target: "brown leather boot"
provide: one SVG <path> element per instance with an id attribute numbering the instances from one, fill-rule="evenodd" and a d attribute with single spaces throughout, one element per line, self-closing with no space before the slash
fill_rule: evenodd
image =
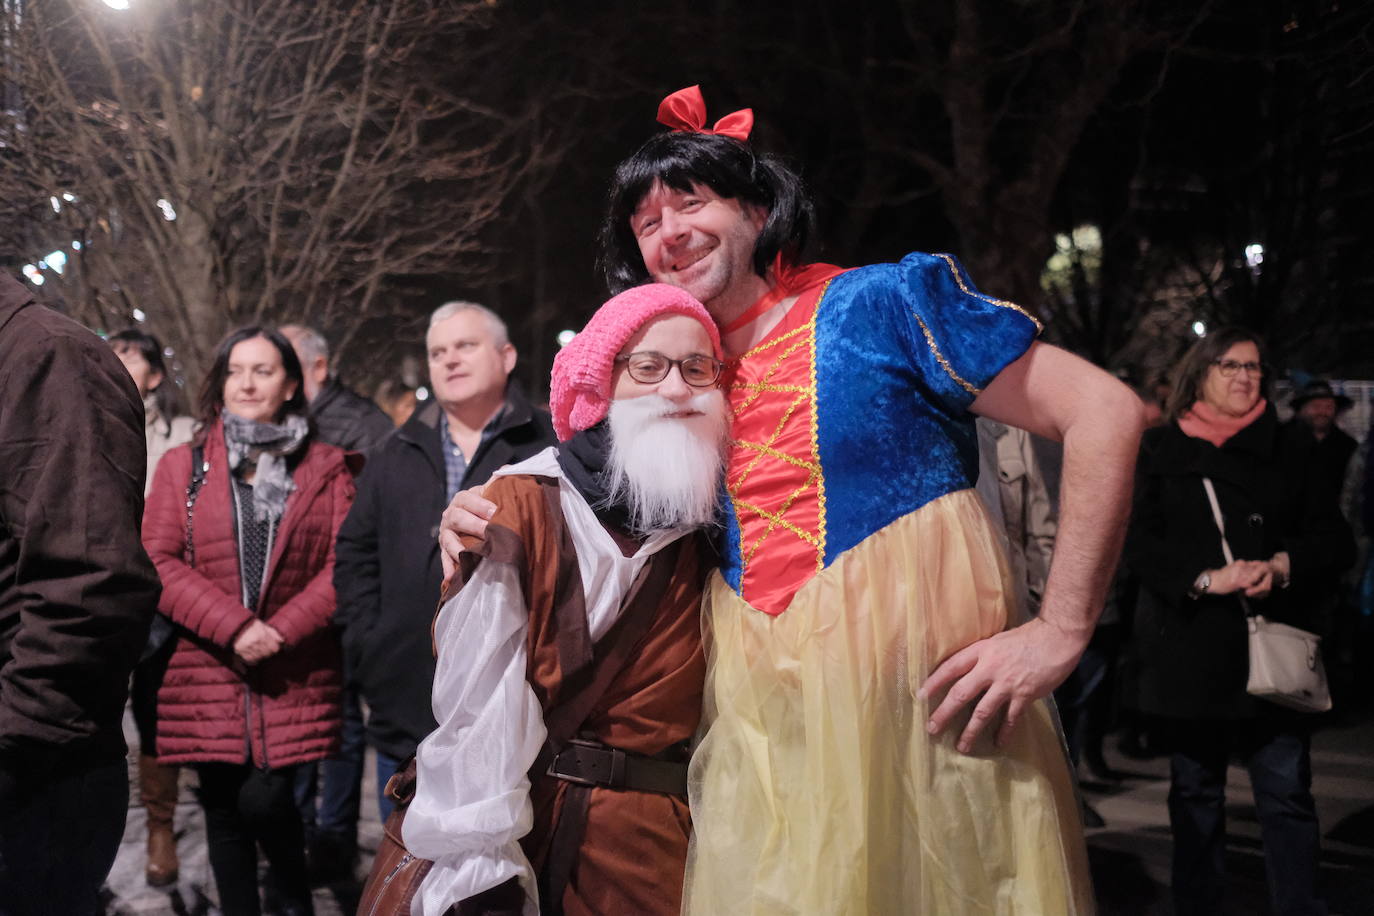
<path id="1" fill-rule="evenodd" d="M 179 767 L 159 765 L 155 756 L 140 755 L 138 763 L 141 797 L 147 813 L 147 855 L 146 880 L 150 886 L 159 887 L 175 883 L 178 878 L 179 867 L 173 821 L 178 792 Z"/>

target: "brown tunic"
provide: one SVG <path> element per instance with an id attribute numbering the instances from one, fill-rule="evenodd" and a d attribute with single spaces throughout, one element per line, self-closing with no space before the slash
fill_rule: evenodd
<path id="1" fill-rule="evenodd" d="M 579 733 L 631 753 L 655 756 L 692 737 L 700 719 L 705 668 L 699 616 L 701 589 L 710 564 L 703 536 L 695 534 L 658 552 L 649 562 L 676 564 L 653 619 L 626 666 L 610 684 Z M 547 714 L 587 672 L 590 647 L 575 554 L 561 548 L 561 519 L 551 516 L 548 488 L 558 486 L 551 478 L 503 476 L 489 484 L 486 495 L 499 507 L 477 552 L 517 563 L 529 611 L 527 678 Z M 601 916 L 605 914 L 678 914 L 691 821 L 685 797 L 648 792 L 591 788 L 584 837 L 561 900 L 564 916 Z M 570 783 L 539 773 L 531 773 L 534 827 L 521 843 L 537 873 L 545 868 L 551 837 L 571 788 Z M 543 912 L 551 912 L 550 901 L 542 901 Z"/>

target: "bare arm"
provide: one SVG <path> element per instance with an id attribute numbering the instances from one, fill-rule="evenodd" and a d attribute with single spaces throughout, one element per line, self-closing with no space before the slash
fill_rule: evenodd
<path id="1" fill-rule="evenodd" d="M 1004 743 L 1029 703 L 1046 696 L 1068 676 L 1088 642 L 1103 604 L 1125 534 L 1135 460 L 1144 423 L 1142 404 L 1130 390 L 1084 360 L 1049 345 L 1037 343 L 993 380 L 971 405 L 974 412 L 1065 443 L 1059 530 L 1040 615 L 1025 624 L 975 643 L 953 654 L 935 669 L 917 694 L 924 700 L 948 691 L 930 717 L 927 730 L 938 735 L 969 703 L 978 702 L 957 744 L 966 753 L 980 734 L 1002 709 L 1006 714 L 997 742 Z"/>

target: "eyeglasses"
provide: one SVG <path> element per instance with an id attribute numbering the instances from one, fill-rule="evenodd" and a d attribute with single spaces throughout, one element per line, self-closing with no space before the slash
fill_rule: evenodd
<path id="1" fill-rule="evenodd" d="M 615 363 L 625 363 L 628 374 L 635 381 L 644 384 L 655 384 L 664 380 L 673 366 L 678 367 L 684 382 L 693 387 L 708 387 L 716 383 L 723 369 L 723 363 L 709 356 L 695 355 L 678 360 L 669 358 L 655 351 L 641 351 L 616 357 Z"/>
<path id="2" fill-rule="evenodd" d="M 1249 374 L 1261 375 L 1263 371 L 1262 363 L 1256 362 L 1242 362 L 1230 359 L 1213 360 L 1213 365 L 1217 366 L 1222 376 L 1227 378 L 1234 377 L 1239 371 L 1244 370 Z"/>

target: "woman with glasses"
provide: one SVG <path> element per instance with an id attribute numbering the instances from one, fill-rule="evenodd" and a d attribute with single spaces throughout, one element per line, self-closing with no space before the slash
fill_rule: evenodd
<path id="1" fill-rule="evenodd" d="M 1313 629 L 1311 596 L 1352 561 L 1353 543 L 1335 505 L 1321 496 L 1308 446 L 1285 434 L 1267 397 L 1262 341 L 1249 331 L 1231 326 L 1203 336 L 1184 357 L 1166 406 L 1166 424 L 1146 431 L 1138 464 L 1134 511 L 1125 559 L 1142 583 L 1134 624 L 1134 646 L 1139 664 L 1137 700 L 1142 711 L 1156 717 L 1172 755 L 1169 812 L 1174 842 L 1172 887 L 1178 915 L 1222 912 L 1225 839 L 1225 786 L 1228 761 L 1235 756 L 1249 769 L 1261 831 L 1274 913 L 1319 914 L 1327 912 L 1316 891 L 1320 836 L 1310 784 L 1309 717 L 1246 694 L 1248 667 L 1246 610 L 1298 627 Z M 1204 480 L 1211 480 L 1234 559 L 1228 563 Z"/>
<path id="2" fill-rule="evenodd" d="M 258 849 L 270 865 L 281 915 L 304 916 L 313 912 L 300 815 L 292 795 L 298 766 L 328 757 L 338 746 L 342 674 L 338 638 L 332 627 L 334 544 L 355 492 L 344 451 L 317 441 L 307 417 L 301 365 L 290 343 L 275 330 L 250 326 L 230 333 L 219 346 L 200 393 L 200 429 L 191 443 L 170 450 L 158 466 L 145 510 L 143 540 L 164 584 L 158 609 L 178 626 L 175 645 L 158 697 L 158 753 L 162 763 L 195 766 L 206 824 L 208 854 L 224 916 L 259 916 Z"/>

